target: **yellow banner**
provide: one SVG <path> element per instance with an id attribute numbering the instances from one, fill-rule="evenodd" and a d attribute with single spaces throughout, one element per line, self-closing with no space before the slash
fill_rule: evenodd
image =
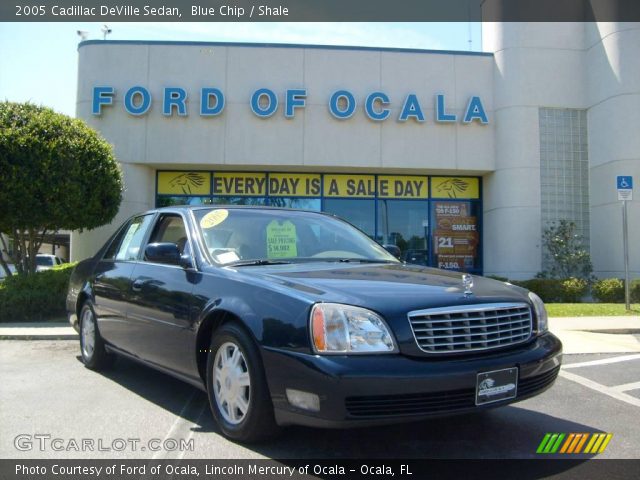
<path id="1" fill-rule="evenodd" d="M 266 195 L 267 188 L 267 180 L 266 173 L 227 172 L 215 172 L 213 178 L 213 195 L 244 196 L 262 196 Z"/>
<path id="2" fill-rule="evenodd" d="M 416 176 L 391 176 L 379 175 L 378 178 L 377 190 L 379 198 L 392 198 L 423 199 L 428 198 L 428 177 Z"/>
<path id="3" fill-rule="evenodd" d="M 324 177 L 324 196 L 329 197 L 347 197 L 370 198 L 375 198 L 376 189 L 375 175 L 355 175 L 333 174 L 326 174 Z"/>
<path id="4" fill-rule="evenodd" d="M 475 199 L 479 198 L 479 178 L 459 177 L 431 177 L 431 197 L 434 198 L 471 199 Z"/>
<path id="5" fill-rule="evenodd" d="M 194 171 L 165 171 L 163 172 L 158 172 L 158 194 L 189 195 L 210 195 L 211 177 L 210 172 Z"/>
<path id="6" fill-rule="evenodd" d="M 269 195 L 281 197 L 286 196 L 313 197 L 321 195 L 321 174 L 299 174 L 277 173 L 270 173 L 268 183 Z"/>

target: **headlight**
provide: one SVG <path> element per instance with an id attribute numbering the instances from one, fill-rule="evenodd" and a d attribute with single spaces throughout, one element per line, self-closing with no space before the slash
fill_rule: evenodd
<path id="1" fill-rule="evenodd" d="M 335 354 L 390 353 L 397 351 L 393 338 L 383 319 L 372 311 L 359 307 L 330 303 L 318 303 L 312 307 L 310 318 L 310 326 L 313 347 L 316 353 Z"/>
<path id="2" fill-rule="evenodd" d="M 532 292 L 529 292 L 529 299 L 532 301 L 534 308 L 537 321 L 537 329 L 538 333 L 545 333 L 548 329 L 548 318 L 547 314 L 546 309 L 543 302 L 539 296 Z"/>

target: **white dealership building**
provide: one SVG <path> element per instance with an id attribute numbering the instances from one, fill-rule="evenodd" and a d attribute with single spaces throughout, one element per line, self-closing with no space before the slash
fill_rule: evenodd
<path id="1" fill-rule="evenodd" d="M 79 45 L 77 116 L 96 128 L 112 145 L 123 170 L 126 188 L 119 214 L 112 224 L 90 232 L 72 234 L 71 255 L 75 261 L 91 255 L 127 216 L 158 206 L 178 204 L 259 204 L 296 207 L 333 212 L 349 220 L 381 243 L 399 245 L 405 261 L 518 279 L 531 278 L 548 266 L 543 254 L 542 232 L 555 221 L 572 220 L 591 252 L 595 272 L 599 277 L 623 276 L 622 209 L 615 178 L 627 175 L 640 182 L 640 23 L 491 23 L 482 25 L 483 52 L 471 52 L 295 45 L 125 41 L 85 41 Z M 640 192 L 638 186 L 628 206 L 631 274 L 640 277 Z"/>

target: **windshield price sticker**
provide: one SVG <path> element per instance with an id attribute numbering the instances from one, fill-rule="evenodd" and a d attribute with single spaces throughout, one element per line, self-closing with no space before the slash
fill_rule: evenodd
<path id="1" fill-rule="evenodd" d="M 296 228 L 294 224 L 288 220 L 280 224 L 277 220 L 274 220 L 267 225 L 266 239 L 267 237 L 267 250 L 268 258 L 293 258 L 297 257 L 297 237 Z"/>

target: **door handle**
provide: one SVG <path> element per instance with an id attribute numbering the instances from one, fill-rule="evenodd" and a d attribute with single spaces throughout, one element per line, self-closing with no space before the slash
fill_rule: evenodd
<path id="1" fill-rule="evenodd" d="M 137 279 L 133 281 L 132 286 L 132 290 L 136 292 L 140 292 L 146 282 L 144 280 L 140 279 Z"/>

